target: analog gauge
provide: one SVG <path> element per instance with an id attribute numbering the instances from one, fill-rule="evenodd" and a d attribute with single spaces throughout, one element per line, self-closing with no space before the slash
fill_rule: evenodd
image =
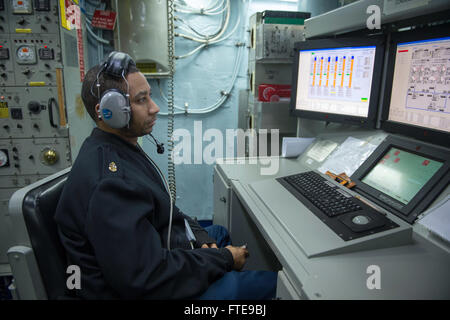
<path id="1" fill-rule="evenodd" d="M 13 0 L 12 3 L 13 14 L 31 14 L 32 12 L 32 1 L 30 0 Z"/>
<path id="2" fill-rule="evenodd" d="M 9 164 L 7 152 L 7 151 L 3 149 L 1 150 L 0 151 L 0 167 L 3 167 L 8 165 Z"/>
<path id="3" fill-rule="evenodd" d="M 31 64 L 36 63 L 36 58 L 35 49 L 33 46 L 27 45 L 23 45 L 18 48 L 16 56 L 17 56 L 17 63 L 20 64 Z"/>

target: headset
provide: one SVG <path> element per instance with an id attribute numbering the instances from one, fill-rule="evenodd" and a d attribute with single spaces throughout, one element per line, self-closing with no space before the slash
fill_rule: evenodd
<path id="1" fill-rule="evenodd" d="M 146 137 L 147 138 L 149 142 L 153 143 L 157 148 L 157 153 L 159 154 L 163 154 L 165 151 L 164 147 L 164 143 L 160 143 L 152 134 L 152 133 L 147 134 L 154 140 L 154 142 L 150 140 L 150 139 Z"/>
<path id="2" fill-rule="evenodd" d="M 131 109 L 129 95 L 129 85 L 126 78 L 130 65 L 136 65 L 133 59 L 127 54 L 122 52 L 114 51 L 109 54 L 96 76 L 96 80 L 91 87 L 91 94 L 99 99 L 99 118 L 103 120 L 106 124 L 112 128 L 120 129 L 125 127 L 129 128 L 129 123 L 131 119 Z M 106 90 L 100 97 L 100 83 L 99 78 L 102 73 L 108 74 L 110 76 L 116 78 L 123 78 L 127 85 L 127 93 L 125 94 L 116 89 L 112 89 Z M 154 136 L 150 133 L 149 135 L 152 137 L 157 147 L 157 154 L 164 154 L 164 144 L 158 142 Z M 97 95 L 94 94 L 94 86 L 97 87 Z"/>
<path id="3" fill-rule="evenodd" d="M 129 84 L 125 77 L 128 72 L 130 65 L 135 65 L 135 63 L 129 55 L 123 52 L 113 51 L 102 64 L 100 69 L 96 76 L 96 80 L 91 87 L 91 94 L 99 99 L 99 119 L 102 119 L 106 124 L 112 128 L 121 129 L 119 128 L 129 127 L 129 123 L 131 118 L 131 110 L 129 96 Z M 117 89 L 111 89 L 107 90 L 100 96 L 100 84 L 99 77 L 103 73 L 115 78 L 123 78 L 127 86 L 127 90 L 126 95 Z M 97 95 L 94 94 L 94 86 L 97 87 Z"/>

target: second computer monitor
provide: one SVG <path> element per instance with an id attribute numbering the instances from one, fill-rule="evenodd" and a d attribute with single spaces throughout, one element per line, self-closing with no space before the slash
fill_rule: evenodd
<path id="1" fill-rule="evenodd" d="M 400 32 L 393 35 L 390 47 L 387 77 L 381 128 L 389 132 L 402 134 L 443 146 L 450 147 L 450 24 L 425 29 Z"/>
<path id="2" fill-rule="evenodd" d="M 293 73 L 293 98 L 291 98 L 291 111 L 294 116 L 331 122 L 338 122 L 367 127 L 375 127 L 378 104 L 378 99 L 383 56 L 383 40 L 380 36 L 372 38 L 356 38 L 309 40 L 295 44 L 297 51 Z"/>

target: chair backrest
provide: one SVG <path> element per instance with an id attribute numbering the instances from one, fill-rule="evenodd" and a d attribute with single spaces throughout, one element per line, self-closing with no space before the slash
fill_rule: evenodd
<path id="1" fill-rule="evenodd" d="M 36 259 L 39 270 L 47 295 L 48 299 L 63 299 L 71 296 L 66 287 L 66 275 L 67 261 L 64 249 L 60 241 L 57 230 L 57 226 L 54 219 L 56 208 L 69 172 L 53 180 L 51 180 L 32 189 L 23 197 L 22 208 L 23 217 L 28 234 Z"/>

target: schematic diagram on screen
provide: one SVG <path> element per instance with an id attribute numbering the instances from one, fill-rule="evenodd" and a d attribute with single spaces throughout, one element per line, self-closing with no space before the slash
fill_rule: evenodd
<path id="1" fill-rule="evenodd" d="M 411 57 L 411 63 L 409 72 L 407 93 L 405 107 L 433 112 L 450 113 L 450 101 L 448 101 L 450 96 L 450 44 L 447 40 L 446 42 L 433 45 L 423 45 L 412 48 Z"/>

